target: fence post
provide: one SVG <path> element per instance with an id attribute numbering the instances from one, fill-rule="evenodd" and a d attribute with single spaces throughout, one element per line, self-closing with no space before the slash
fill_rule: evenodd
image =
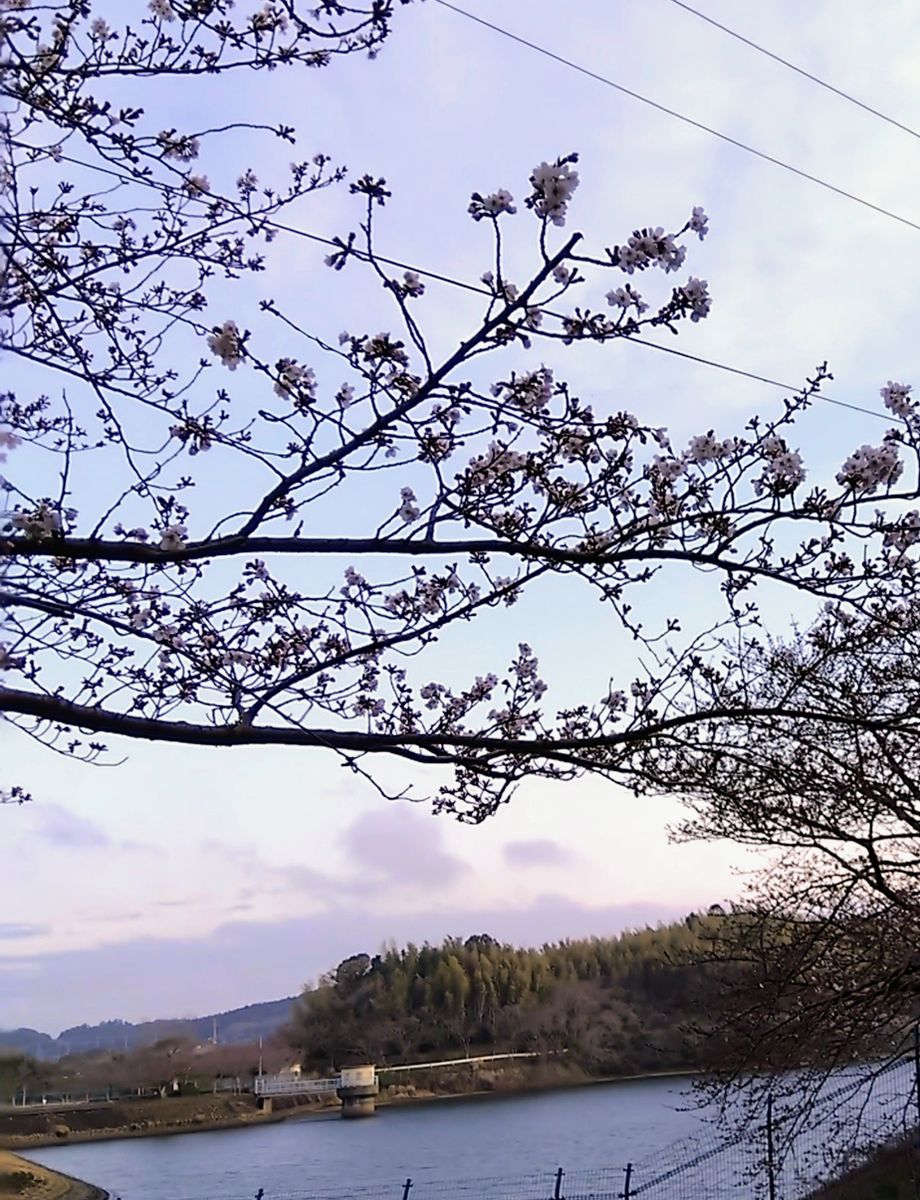
<path id="1" fill-rule="evenodd" d="M 553 1200 L 563 1200 L 562 1193 L 562 1183 L 564 1175 L 564 1171 L 563 1168 L 559 1167 L 556 1172 L 553 1196 Z"/>
<path id="2" fill-rule="evenodd" d="M 767 1140 L 767 1154 L 768 1190 L 769 1200 L 776 1200 L 775 1155 L 773 1121 L 773 1096 L 771 1091 L 767 1098 L 766 1124 Z"/>
<path id="3" fill-rule="evenodd" d="M 631 1200 L 632 1194 L 632 1185 L 633 1163 L 627 1163 L 625 1170 L 625 1182 L 623 1196 L 623 1200 Z"/>
<path id="4" fill-rule="evenodd" d="M 915 1026 L 913 1038 L 915 1081 L 915 1098 L 918 1120 L 918 1128 L 920 1128 L 920 1026 Z"/>
<path id="5" fill-rule="evenodd" d="M 408 1200 L 409 1194 L 413 1186 L 413 1182 L 411 1178 L 407 1178 L 403 1186 L 402 1200 Z"/>

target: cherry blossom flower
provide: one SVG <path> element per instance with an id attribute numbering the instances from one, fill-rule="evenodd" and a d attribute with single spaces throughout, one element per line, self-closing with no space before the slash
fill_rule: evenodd
<path id="1" fill-rule="evenodd" d="M 234 372 L 242 359 L 242 341 L 239 329 L 234 321 L 226 320 L 221 327 L 215 327 L 211 335 L 207 339 L 208 346 L 229 370 Z"/>
<path id="2" fill-rule="evenodd" d="M 279 374 L 274 386 L 275 394 L 283 398 L 297 397 L 298 407 L 305 407 L 316 399 L 316 378 L 313 369 L 302 365 L 292 358 L 281 358 L 276 365 Z"/>
<path id="3" fill-rule="evenodd" d="M 28 539 L 43 540 L 61 533 L 63 529 L 62 515 L 60 510 L 49 501 L 43 500 L 31 510 L 12 513 L 10 520 L 13 529 L 22 532 Z M 68 510 L 69 516 L 73 510 Z"/>
<path id="4" fill-rule="evenodd" d="M 697 206 L 692 209 L 692 215 L 688 225 L 689 230 L 696 233 L 701 241 L 704 239 L 708 231 L 708 218 L 702 207 Z"/>
<path id="5" fill-rule="evenodd" d="M 199 139 L 191 136 L 177 134 L 175 130 L 163 130 L 157 136 L 157 142 L 162 148 L 164 158 L 182 161 L 191 161 L 198 156 L 200 149 Z"/>
<path id="6" fill-rule="evenodd" d="M 634 291 L 628 283 L 625 288 L 621 287 L 607 292 L 606 298 L 609 305 L 625 310 L 634 305 L 638 315 L 648 310 L 648 306 L 642 299 L 641 295 Z"/>
<path id="7" fill-rule="evenodd" d="M 736 448 L 736 441 L 732 437 L 721 441 L 715 437 L 713 432 L 709 431 L 708 433 L 692 437 L 685 455 L 688 461 L 696 463 L 703 463 L 720 460 L 733 452 Z"/>
<path id="8" fill-rule="evenodd" d="M 187 535 L 187 528 L 182 524 L 171 524 L 164 529 L 159 544 L 160 549 L 166 551 L 176 551 L 185 547 Z"/>
<path id="9" fill-rule="evenodd" d="M 570 165 L 575 156 L 566 160 L 558 160 L 554 165 L 543 162 L 534 168 L 530 180 L 535 193 L 528 202 L 538 216 L 547 219 L 557 226 L 564 226 L 568 204 L 579 183 L 578 173 Z"/>
<path id="10" fill-rule="evenodd" d="M 401 504 L 398 510 L 398 514 L 403 521 L 408 523 L 418 518 L 420 511 L 416 503 L 416 497 L 414 491 L 411 487 L 403 487 L 401 490 Z"/>
<path id="11" fill-rule="evenodd" d="M 425 286 L 417 272 L 413 271 L 405 271 L 401 288 L 404 295 L 416 298 L 422 295 L 425 290 Z"/>
<path id="12" fill-rule="evenodd" d="M 881 445 L 876 447 L 864 445 L 848 457 L 836 478 L 837 482 L 856 493 L 871 494 L 881 487 L 890 486 L 895 483 L 903 472 L 903 464 L 900 460 L 897 446 L 893 438 L 886 436 Z"/>
<path id="13" fill-rule="evenodd" d="M 712 301 L 708 291 L 707 282 L 691 276 L 679 291 L 691 306 L 691 321 L 696 322 L 708 315 L 711 308 Z"/>
<path id="14" fill-rule="evenodd" d="M 150 0 L 148 7 L 149 11 L 156 17 L 164 21 L 170 22 L 176 20 L 176 13 L 170 0 Z"/>
<path id="15" fill-rule="evenodd" d="M 5 451 L 14 449 L 21 444 L 22 440 L 19 436 L 7 430 L 0 430 L 0 463 L 6 462 L 7 458 Z"/>
<path id="16" fill-rule="evenodd" d="M 517 211 L 513 203 L 513 197 L 506 189 L 499 189 L 495 192 L 484 196 L 478 193 L 473 193 L 468 209 L 474 220 L 478 221 L 484 218 L 491 217 L 495 218 L 503 213 L 513 214 Z"/>
<path id="17" fill-rule="evenodd" d="M 348 383 L 343 383 L 337 392 L 335 398 L 339 408 L 343 410 L 351 406 L 354 401 L 355 393 L 354 387 Z"/>
<path id="18" fill-rule="evenodd" d="M 884 537 L 884 545 L 902 553 L 906 552 L 910 547 L 920 542 L 920 513 L 916 510 L 911 510 L 900 519 L 897 525 L 886 530 Z"/>
<path id="19" fill-rule="evenodd" d="M 805 479 L 807 473 L 799 452 L 791 450 L 783 437 L 774 434 L 764 438 L 760 444 L 760 449 L 767 460 L 765 469 L 762 475 L 754 481 L 754 489 L 759 495 L 766 491 L 775 495 L 790 495 Z"/>
<path id="20" fill-rule="evenodd" d="M 909 399 L 909 395 L 912 390 L 912 386 L 889 380 L 886 386 L 880 389 L 880 394 L 887 408 L 894 414 L 903 419 L 907 419 L 914 415 L 915 409 L 914 402 Z"/>

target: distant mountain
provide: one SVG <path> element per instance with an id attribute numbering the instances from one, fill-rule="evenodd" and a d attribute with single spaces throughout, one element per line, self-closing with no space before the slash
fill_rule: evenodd
<path id="1" fill-rule="evenodd" d="M 117 1020 L 94 1025 L 82 1025 L 66 1029 L 56 1038 L 46 1033 L 27 1028 L 0 1031 L 0 1051 L 13 1050 L 44 1060 L 56 1060 L 68 1054 L 99 1050 L 125 1050 L 151 1045 L 165 1037 L 180 1035 L 202 1043 L 216 1034 L 218 1042 L 228 1044 L 250 1043 L 273 1034 L 288 1021 L 295 996 L 282 999 L 254 1004 L 228 1011 L 186 1020 L 164 1019 L 136 1024 Z"/>

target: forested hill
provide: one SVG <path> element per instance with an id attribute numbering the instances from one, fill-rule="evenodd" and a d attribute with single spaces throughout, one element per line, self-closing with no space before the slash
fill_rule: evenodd
<path id="1" fill-rule="evenodd" d="M 356 954 L 304 992 L 296 1007 L 292 1036 L 302 1050 L 305 1063 L 321 1067 L 354 1059 L 382 1064 L 436 1057 L 450 1050 L 460 1055 L 507 1050 L 558 1051 L 563 1049 L 589 1069 L 603 1074 L 699 1066 L 699 1036 L 687 1029 L 703 1018 L 707 997 L 715 994 L 715 982 L 703 969 L 688 965 L 689 952 L 699 947 L 712 919 L 692 916 L 683 922 L 605 939 L 572 940 L 528 950 L 502 944 L 485 935 L 418 947 L 392 948 L 379 955 Z"/>

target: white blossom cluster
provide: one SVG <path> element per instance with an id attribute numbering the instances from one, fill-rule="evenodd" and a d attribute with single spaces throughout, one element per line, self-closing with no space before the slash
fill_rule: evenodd
<path id="1" fill-rule="evenodd" d="M 685 455 L 687 461 L 695 463 L 705 463 L 721 460 L 733 453 L 737 447 L 736 439 L 732 438 L 721 440 L 716 437 L 711 430 L 706 433 L 692 437 Z"/>
<path id="2" fill-rule="evenodd" d="M 252 14 L 250 21 L 251 28 L 257 33 L 268 32 L 286 32 L 289 25 L 288 15 L 271 0 L 263 5 L 262 9 Z"/>
<path id="3" fill-rule="evenodd" d="M 298 408 L 305 408 L 315 401 L 317 381 L 313 369 L 303 365 L 290 358 L 281 358 L 276 365 L 278 376 L 274 385 L 274 393 L 283 399 L 294 398 Z"/>
<path id="4" fill-rule="evenodd" d="M 920 541 L 920 513 L 916 510 L 911 510 L 900 519 L 897 525 L 887 529 L 884 536 L 884 545 L 897 551 L 903 553 Z"/>
<path id="5" fill-rule="evenodd" d="M 166 551 L 176 551 L 185 547 L 187 536 L 187 530 L 184 524 L 169 524 L 163 531 L 159 544 L 160 549 Z"/>
<path id="6" fill-rule="evenodd" d="M 31 510 L 13 512 L 10 518 L 10 524 L 14 530 L 22 533 L 28 538 L 34 540 L 44 540 L 62 533 L 64 520 L 71 522 L 76 518 L 76 512 L 71 509 L 62 510 L 50 500 L 42 500 Z"/>
<path id="7" fill-rule="evenodd" d="M 355 388 L 350 384 L 346 382 L 341 385 L 336 394 L 335 399 L 341 411 L 353 405 L 355 394 Z"/>
<path id="8" fill-rule="evenodd" d="M 425 286 L 417 272 L 409 270 L 404 272 L 403 280 L 400 286 L 400 291 L 403 296 L 417 298 L 424 294 L 425 290 Z"/>
<path id="9" fill-rule="evenodd" d="M 478 221 L 488 217 L 495 218 L 504 213 L 513 214 L 517 211 L 513 201 L 513 197 L 506 189 L 499 189 L 495 192 L 484 196 L 478 193 L 473 193 L 469 206 L 468 211 L 474 220 Z"/>
<path id="10" fill-rule="evenodd" d="M 609 305 L 620 308 L 624 311 L 631 307 L 635 307 L 638 316 L 648 310 L 648 306 L 643 300 L 640 294 L 627 283 L 625 287 L 617 288 L 607 292 L 606 298 Z"/>
<path id="11" fill-rule="evenodd" d="M 691 321 L 695 323 L 707 316 L 710 312 L 712 301 L 708 291 L 707 281 L 693 277 L 689 277 L 686 283 L 678 290 L 680 295 L 691 307 Z"/>
<path id="12" fill-rule="evenodd" d="M 527 456 L 511 449 L 500 442 L 493 441 L 481 455 L 474 456 L 470 461 L 467 474 L 468 483 L 472 488 L 481 489 L 488 488 L 497 480 L 515 471 L 524 469 L 527 464 Z"/>
<path id="13" fill-rule="evenodd" d="M 913 416 L 915 412 L 915 403 L 909 398 L 912 386 L 889 380 L 886 386 L 880 388 L 880 394 L 886 407 L 895 415 L 906 420 Z"/>
<path id="14" fill-rule="evenodd" d="M 401 342 L 393 340 L 388 332 L 380 332 L 375 335 L 364 338 L 359 343 L 365 359 L 370 362 L 388 361 L 407 367 L 409 360 Z"/>
<path id="15" fill-rule="evenodd" d="M 387 613 L 408 621 L 416 621 L 420 617 L 438 615 L 444 612 L 448 606 L 448 597 L 459 592 L 461 588 L 461 582 L 455 571 L 450 570 L 444 575 L 425 576 L 423 572 L 417 573 L 414 593 L 410 594 L 406 589 L 402 589 L 385 597 L 383 606 Z M 479 592 L 475 585 L 469 585 L 465 590 L 465 596 L 467 600 L 474 602 L 479 599 Z"/>
<path id="16" fill-rule="evenodd" d="M 418 518 L 420 514 L 420 510 L 416 502 L 416 496 L 413 489 L 407 486 L 402 488 L 400 493 L 401 503 L 397 511 L 400 518 L 404 523 L 409 523 Z"/>
<path id="17" fill-rule="evenodd" d="M 492 385 L 491 392 L 496 398 L 501 397 L 524 412 L 530 414 L 546 410 L 553 397 L 555 388 L 553 371 L 545 366 L 519 375 L 512 373 L 511 380 L 498 382 Z"/>
<path id="18" fill-rule="evenodd" d="M 800 453 L 790 449 L 785 439 L 779 435 L 771 434 L 760 441 L 760 449 L 766 460 L 765 472 L 754 482 L 755 491 L 759 494 L 766 492 L 776 495 L 790 495 L 805 479 L 807 473 Z"/>
<path id="19" fill-rule="evenodd" d="M 836 476 L 837 483 L 858 494 L 872 494 L 881 487 L 888 487 L 894 484 L 903 473 L 903 463 L 900 459 L 895 438 L 889 434 L 883 440 L 881 446 L 864 445 L 849 456 Z"/>
<path id="20" fill-rule="evenodd" d="M 224 322 L 222 326 L 214 328 L 213 332 L 207 337 L 207 343 L 212 352 L 232 371 L 236 369 L 242 359 L 242 339 L 238 327 L 234 321 L 229 320 Z"/>
<path id="21" fill-rule="evenodd" d="M 682 266 L 686 256 L 686 248 L 675 243 L 673 236 L 666 233 L 662 226 L 634 231 L 627 243 L 616 248 L 616 264 L 628 274 L 656 266 L 668 273 L 678 270 Z"/>
<path id="22" fill-rule="evenodd" d="M 653 459 L 651 469 L 657 477 L 665 483 L 671 484 L 685 472 L 685 459 L 667 456 L 655 455 Z"/>
<path id="23" fill-rule="evenodd" d="M 547 219 L 557 226 L 564 226 L 568 204 L 579 183 L 578 173 L 570 166 L 570 159 L 550 164 L 543 162 L 533 169 L 530 179 L 533 189 L 533 195 L 528 202 L 538 216 Z"/>
<path id="24" fill-rule="evenodd" d="M 187 446 L 191 456 L 210 450 L 213 444 L 214 430 L 206 417 L 202 420 L 191 417 L 184 417 L 180 422 L 170 427 L 170 436 Z"/>
<path id="25" fill-rule="evenodd" d="M 198 139 L 192 136 L 177 134 L 176 130 L 163 130 L 157 136 L 157 143 L 161 147 L 164 158 L 186 162 L 194 160 L 199 155 L 200 145 Z"/>
<path id="26" fill-rule="evenodd" d="M 197 197 L 203 196 L 211 192 L 211 187 L 210 182 L 207 176 L 192 174 L 187 177 L 183 185 L 185 190 L 190 196 Z"/>
<path id="27" fill-rule="evenodd" d="M 22 439 L 17 435 L 8 430 L 0 430 L 0 463 L 6 463 L 6 451 L 14 449 L 21 444 Z"/>
<path id="28" fill-rule="evenodd" d="M 689 230 L 696 233 L 701 241 L 704 239 L 708 231 L 708 218 L 703 208 L 698 205 L 692 209 L 692 214 L 687 226 Z"/>
<path id="29" fill-rule="evenodd" d="M 170 0 L 149 0 L 148 8 L 151 13 L 160 20 L 170 22 L 176 20 L 176 12 Z"/>

